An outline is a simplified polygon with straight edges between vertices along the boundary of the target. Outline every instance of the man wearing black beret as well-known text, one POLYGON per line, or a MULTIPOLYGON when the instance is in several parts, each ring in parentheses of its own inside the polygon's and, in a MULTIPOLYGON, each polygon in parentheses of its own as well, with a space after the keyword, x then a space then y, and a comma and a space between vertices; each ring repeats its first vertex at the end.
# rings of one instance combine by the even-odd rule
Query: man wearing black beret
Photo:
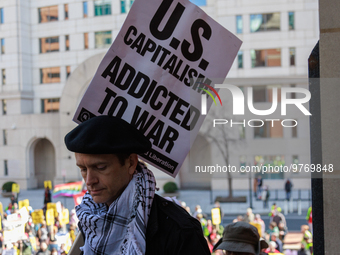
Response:
POLYGON ((79 222, 79 227, 84 237, 84 245, 80 249, 85 255, 92 254, 125 254, 129 255, 136 254, 210 254, 206 241, 203 236, 200 223, 189 215, 183 208, 155 194, 156 184, 153 173, 139 160, 137 155, 147 152, 151 147, 150 141, 139 131, 128 123, 121 119, 109 116, 99 116, 83 122, 65 136, 65 144, 70 151, 75 152, 76 163, 80 170, 88 191, 84 196, 81 204, 76 207, 76 211, 79 222))

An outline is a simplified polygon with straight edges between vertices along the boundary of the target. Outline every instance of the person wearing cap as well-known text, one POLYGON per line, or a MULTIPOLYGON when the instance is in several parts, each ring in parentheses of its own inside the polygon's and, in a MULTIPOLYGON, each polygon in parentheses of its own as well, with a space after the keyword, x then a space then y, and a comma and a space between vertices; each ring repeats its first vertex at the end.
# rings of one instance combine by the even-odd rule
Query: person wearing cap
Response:
POLYGON ((233 254, 234 255, 260 255, 262 249, 268 248, 268 244, 262 239, 261 241, 257 228, 248 223, 244 222, 233 222, 235 223, 228 224, 225 228, 223 233, 223 237, 214 245, 213 251, 220 250, 224 250, 227 255, 233 254))
POLYGON ((79 220, 78 226, 84 237, 84 245, 80 249, 85 255, 93 254, 210 254, 208 246, 201 229, 199 222, 188 214, 185 210, 176 204, 155 194, 156 182, 153 173, 147 168, 145 164, 139 161, 137 154, 147 153, 151 148, 151 143, 139 130, 120 118, 102 115, 90 119, 80 124, 65 136, 65 142, 67 149, 75 153, 76 164, 79 168, 88 190, 84 196, 81 204, 76 207, 76 213, 79 220))

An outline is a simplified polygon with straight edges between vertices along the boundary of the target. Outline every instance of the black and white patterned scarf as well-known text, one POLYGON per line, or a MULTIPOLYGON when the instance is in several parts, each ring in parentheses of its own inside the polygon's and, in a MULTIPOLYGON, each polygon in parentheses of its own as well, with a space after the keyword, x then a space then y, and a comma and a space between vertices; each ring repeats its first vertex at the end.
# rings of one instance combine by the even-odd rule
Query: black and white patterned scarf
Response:
POLYGON ((94 202, 88 191, 84 196, 81 204, 76 207, 76 212, 83 231, 85 235, 85 245, 81 248, 85 255, 92 254, 123 254, 134 255, 145 254, 146 248, 146 229, 155 192, 156 182, 153 174, 143 163, 139 162, 132 179, 122 194, 107 208, 106 204, 98 204, 94 202))

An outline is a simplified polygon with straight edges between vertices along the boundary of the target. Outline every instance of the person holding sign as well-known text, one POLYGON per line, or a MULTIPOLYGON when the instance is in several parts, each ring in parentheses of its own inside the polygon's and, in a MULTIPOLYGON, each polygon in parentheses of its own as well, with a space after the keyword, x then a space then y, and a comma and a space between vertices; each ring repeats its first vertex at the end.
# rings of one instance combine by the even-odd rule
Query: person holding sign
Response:
POLYGON ((80 124, 65 136, 65 144, 70 151, 75 152, 76 163, 80 170, 88 191, 84 196, 81 204, 76 207, 76 211, 79 221, 78 225, 85 239, 84 245, 80 248, 84 254, 196 254, 210 254, 208 246, 201 229, 200 223, 179 206, 155 194, 156 184, 153 173, 147 168, 145 164, 139 161, 137 154, 147 153, 151 147, 151 143, 141 132, 125 121, 116 117, 102 115, 90 119, 80 124))

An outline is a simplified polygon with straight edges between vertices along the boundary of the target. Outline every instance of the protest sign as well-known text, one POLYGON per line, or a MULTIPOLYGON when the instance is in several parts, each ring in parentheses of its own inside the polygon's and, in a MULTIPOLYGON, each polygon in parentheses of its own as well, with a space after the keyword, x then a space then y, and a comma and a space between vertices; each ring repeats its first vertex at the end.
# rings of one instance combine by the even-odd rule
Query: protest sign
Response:
POLYGON ((65 209, 62 210, 60 222, 63 226, 64 225, 69 224, 69 210, 65 208, 65 209))
MULTIPOLYGON (((52 209, 54 212, 54 217, 57 217, 58 216, 58 208, 61 208, 60 201, 58 205, 58 201, 57 203, 53 203, 49 202, 51 203, 47 203, 47 209, 52 209)), ((59 209, 60 212, 62 210, 60 209, 59 209)))
POLYGON ((213 208, 212 210, 211 208, 212 224, 215 225, 219 225, 221 222, 220 208, 213 208))
POLYGON ((22 207, 26 207, 27 211, 28 210, 29 204, 29 200, 27 199, 23 200, 22 200, 18 202, 19 209, 24 208, 22 207))
POLYGON ((47 209, 46 212, 46 225, 51 226, 49 225, 54 225, 54 221, 55 217, 54 216, 54 210, 52 209, 47 209))
POLYGON ((25 226, 24 224, 20 224, 16 226, 9 230, 5 230, 3 235, 4 237, 4 244, 6 244, 16 242, 19 240, 26 239, 25 232, 24 230, 25 226))
POLYGON ((26 239, 25 230, 24 232, 25 225, 28 221, 29 214, 25 206, 18 211, 18 213, 15 213, 8 215, 7 220, 4 220, 3 224, 4 228, 4 244, 6 244, 16 242, 19 240, 26 239))
POLYGON ((44 219, 43 210, 41 209, 37 209, 36 211, 35 209, 33 213, 32 211, 32 220, 34 224, 36 224, 43 223, 44 219))
POLYGON ((44 183, 44 188, 48 188, 47 187, 51 190, 52 190, 52 182, 49 180, 45 180, 44 183))
POLYGON ((20 191, 20 185, 16 183, 13 183, 12 186, 12 192, 15 193, 19 193, 20 191))
POLYGON ((214 91, 213 85, 223 82, 236 56, 241 44, 240 40, 210 17, 198 7, 187 0, 162 1, 156 0, 136 0, 133 5, 118 35, 100 64, 88 88, 77 109, 73 121, 80 123, 98 115, 110 115, 120 117, 140 130, 152 142, 152 149, 143 155, 142 159, 172 176, 176 176, 197 135, 205 117, 200 111, 201 97, 208 90, 214 91))

